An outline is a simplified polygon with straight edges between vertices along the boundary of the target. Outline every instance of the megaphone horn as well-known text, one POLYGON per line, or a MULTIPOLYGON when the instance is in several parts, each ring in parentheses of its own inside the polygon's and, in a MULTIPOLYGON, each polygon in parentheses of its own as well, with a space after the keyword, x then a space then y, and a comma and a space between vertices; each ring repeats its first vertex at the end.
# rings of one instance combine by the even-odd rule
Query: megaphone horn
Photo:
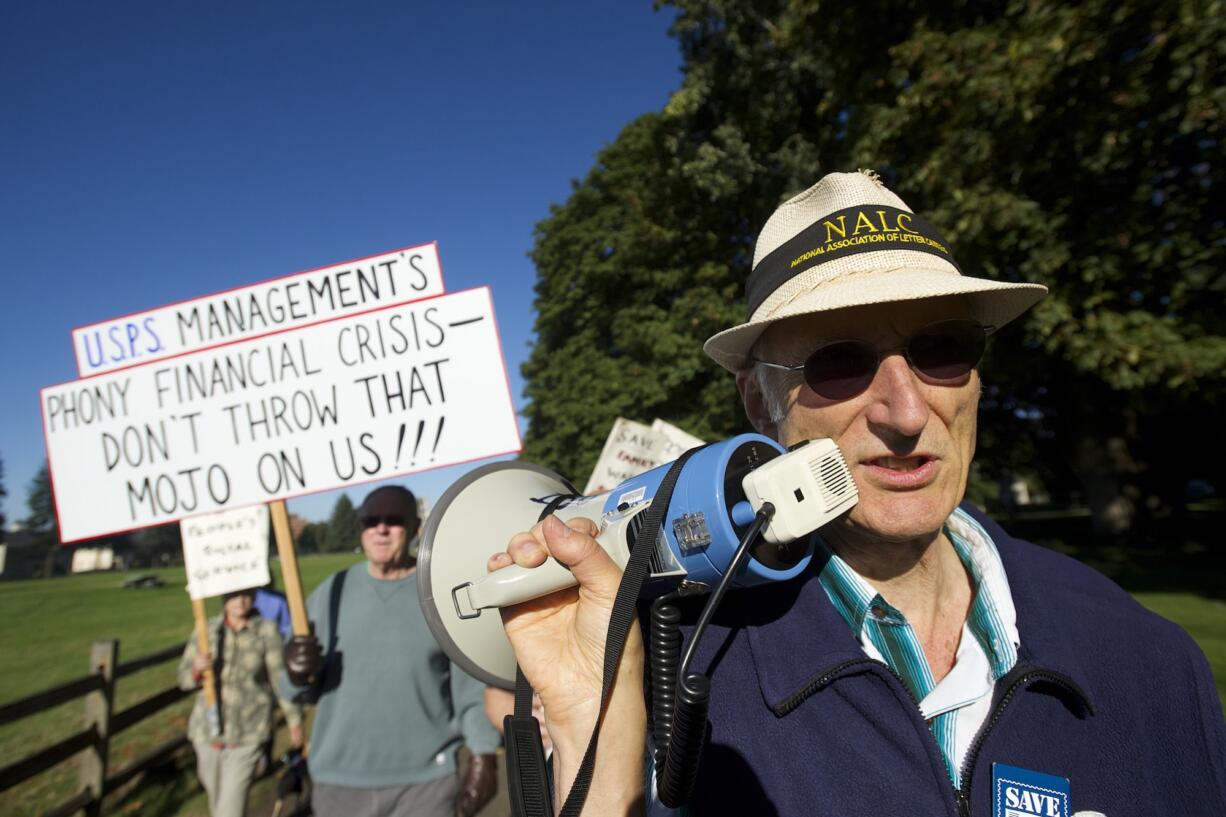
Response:
MULTIPOLYGON (((534 569, 512 566, 487 574, 488 556, 504 547, 515 533, 529 530, 549 506, 563 521, 584 516, 600 527, 596 539, 623 568, 636 542, 643 518, 669 466, 665 465, 626 480, 609 492, 579 497, 569 482, 542 466, 510 460, 477 468, 446 489, 425 524, 418 559, 418 590, 423 612, 434 637, 449 657, 470 674, 489 685, 514 689, 516 661, 497 610, 577 584, 567 567, 551 557, 534 569)), ((742 571, 732 578, 735 586, 746 586, 791 578, 805 569, 813 553, 810 533, 849 509, 857 500, 856 489, 838 448, 829 440, 812 441, 787 451, 764 435, 746 434, 695 451, 681 472, 653 550, 644 595, 659 596, 684 583, 712 587, 727 571, 739 542, 765 501, 774 504, 775 515, 742 571)))

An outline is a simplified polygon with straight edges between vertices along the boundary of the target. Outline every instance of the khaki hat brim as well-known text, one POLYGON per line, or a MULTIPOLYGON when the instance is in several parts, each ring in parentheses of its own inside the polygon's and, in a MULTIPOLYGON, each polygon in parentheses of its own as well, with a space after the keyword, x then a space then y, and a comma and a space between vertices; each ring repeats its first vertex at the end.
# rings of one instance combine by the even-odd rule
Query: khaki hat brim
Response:
POLYGON ((749 351, 768 326, 782 319, 857 306, 909 301, 954 295, 969 295, 971 317, 985 326, 1001 327, 1031 307, 1047 293, 1047 286, 1028 283, 1009 283, 964 276, 950 270, 906 268, 886 271, 878 269, 864 275, 848 274, 835 281, 798 293, 769 314, 756 316, 748 322, 716 334, 704 342, 704 351, 722 367, 734 373, 749 365, 749 351))

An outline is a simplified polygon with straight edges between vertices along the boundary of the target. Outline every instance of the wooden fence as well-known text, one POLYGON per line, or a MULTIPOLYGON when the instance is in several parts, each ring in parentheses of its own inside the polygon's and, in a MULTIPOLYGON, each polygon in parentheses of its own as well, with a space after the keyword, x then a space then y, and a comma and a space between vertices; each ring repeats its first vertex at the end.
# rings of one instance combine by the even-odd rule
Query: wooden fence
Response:
POLYGON ((116 735, 192 693, 172 685, 118 712, 113 711, 114 692, 118 680, 141 670, 180 658, 185 645, 180 644, 119 664, 119 641, 94 641, 90 659, 91 674, 0 706, 0 727, 78 698, 85 697, 83 730, 54 744, 0 768, 0 794, 79 753, 79 789, 74 796, 45 813, 44 817, 65 817, 82 810, 91 817, 101 816, 104 797, 156 763, 188 744, 187 736, 181 735, 161 743, 119 770, 109 771, 108 764, 109 741, 116 735))

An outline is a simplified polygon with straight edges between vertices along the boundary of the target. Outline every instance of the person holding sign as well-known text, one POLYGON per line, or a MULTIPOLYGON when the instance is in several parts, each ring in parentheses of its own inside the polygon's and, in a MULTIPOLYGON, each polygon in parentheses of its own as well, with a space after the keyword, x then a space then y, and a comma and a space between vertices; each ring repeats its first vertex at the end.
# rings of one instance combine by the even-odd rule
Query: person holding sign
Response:
POLYGON ((178 681, 182 689, 196 689, 210 666, 219 685, 220 713, 220 734, 211 734, 204 690, 198 697, 189 720, 188 733, 197 754, 197 773, 207 793, 211 817, 244 817, 248 791, 265 758, 264 745, 272 735, 272 707, 274 698, 282 709, 289 728, 291 744, 297 749, 303 745, 302 714, 300 706, 277 694, 274 685, 283 672, 282 640, 276 625, 254 613, 254 588, 224 595, 223 613, 208 622, 209 649, 201 652, 194 636, 189 638, 178 669, 178 681))
POLYGON ((450 662, 433 639, 421 613, 410 541, 419 527, 416 498, 410 491, 396 485, 373 490, 359 507, 365 561, 326 579, 306 600, 315 635, 293 637, 285 647, 287 691, 318 704, 311 743, 312 807, 317 817, 454 817, 457 807, 462 817, 471 817, 493 796, 496 786, 494 753, 500 738, 483 716, 483 686, 450 662), (465 743, 473 756, 462 785, 457 784, 455 753, 465 743))
POLYGON ((1123 815, 1226 814, 1226 724, 1209 665, 1187 632, 1147 610, 1104 576, 1065 556, 1015 538, 963 500, 974 457, 985 337, 1041 300, 1045 287, 964 276, 942 237, 871 172, 831 174, 776 209, 759 236, 747 285, 748 319, 707 339, 704 350, 734 376, 749 423, 787 448, 818 437, 837 441, 859 491, 858 505, 816 535, 813 562, 796 579, 729 594, 697 643, 689 622, 682 628, 696 673, 709 674, 710 696, 706 718, 686 725, 704 747, 691 793, 643 785, 648 721, 643 691, 644 647, 639 628, 631 625, 620 662, 604 676, 605 645, 622 572, 595 540, 595 524, 550 516, 490 558, 489 570, 540 566, 552 554, 580 584, 501 612, 521 671, 540 695, 551 735, 559 806, 574 786, 590 785, 583 816, 659 813, 684 801, 699 815, 903 815, 1068 817, 1076 811, 1123 815), (593 766, 585 761, 604 692, 609 692, 593 766))

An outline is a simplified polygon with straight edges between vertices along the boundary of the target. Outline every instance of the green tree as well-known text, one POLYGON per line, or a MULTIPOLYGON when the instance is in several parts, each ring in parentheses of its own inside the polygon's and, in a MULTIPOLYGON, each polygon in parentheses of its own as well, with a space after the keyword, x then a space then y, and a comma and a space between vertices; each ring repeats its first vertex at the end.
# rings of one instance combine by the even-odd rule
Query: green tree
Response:
POLYGON ((1033 0, 1029 2, 820 4, 814 0, 677 0, 673 33, 681 46, 684 80, 664 109, 630 123, 564 203, 538 225, 535 248, 538 343, 524 369, 529 399, 525 454, 580 480, 589 472, 614 416, 663 417, 709 439, 744 429, 730 379, 700 356, 703 338, 742 317, 742 293, 756 230, 779 202, 829 171, 871 167, 952 240, 964 270, 989 278, 1043 281, 1052 294, 1023 321, 996 336, 986 365, 977 484, 984 487, 1008 470, 1031 474, 1065 497, 1084 496, 1102 532, 1124 532, 1139 515, 1172 506, 1189 472, 1173 459, 1188 450, 1224 451, 1226 434, 1215 421, 1226 384, 1226 343, 1211 314, 1226 291, 1226 229, 1219 205, 1223 179, 1222 113, 1226 105, 1226 17, 1222 3, 1033 0))
MULTIPOLYGON (((6 519, 2 509, 0 509, 0 543, 5 542, 4 537, 6 526, 6 519)), ((0 501, 7 496, 3 481, 3 461, 0 457, 0 501)))
POLYGON ((356 510, 353 504, 346 494, 342 494, 335 503, 327 524, 324 540, 324 550, 331 552, 341 552, 350 551, 359 544, 360 534, 360 525, 356 510))
POLYGON ((28 515, 22 521, 22 526, 33 536, 29 548, 42 554, 43 565, 39 574, 45 577, 52 575, 56 569, 56 556, 61 543, 59 533, 54 498, 51 487, 48 467, 45 462, 31 481, 27 489, 27 501, 28 515))
POLYGON ((22 521, 22 526, 33 535, 35 542, 41 545, 57 546, 60 544, 54 498, 51 487, 48 467, 45 462, 32 479, 27 489, 27 500, 28 514, 22 521))
POLYGON ((132 549, 135 562, 145 566, 157 566, 182 562, 182 548, 181 525, 177 522, 144 528, 133 536, 132 549))
POLYGON ((305 524, 296 542, 298 553, 309 554, 325 552, 329 525, 325 522, 313 522, 305 524))

